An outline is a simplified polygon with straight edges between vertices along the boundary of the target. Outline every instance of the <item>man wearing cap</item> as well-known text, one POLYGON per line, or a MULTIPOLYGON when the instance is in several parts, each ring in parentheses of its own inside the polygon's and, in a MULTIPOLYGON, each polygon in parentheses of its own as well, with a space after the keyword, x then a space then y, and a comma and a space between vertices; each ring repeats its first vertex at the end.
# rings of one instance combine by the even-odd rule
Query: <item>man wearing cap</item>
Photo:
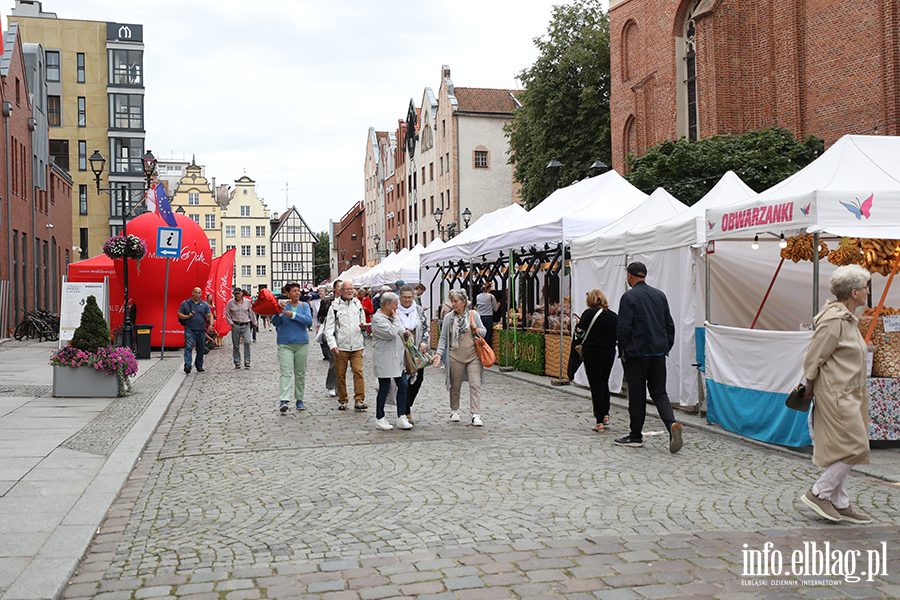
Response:
POLYGON ((368 327, 363 306, 355 296, 353 282, 348 280, 341 283, 340 297, 335 296, 329 309, 325 323, 324 337, 335 358, 339 410, 347 410, 348 394, 346 383, 346 374, 348 363, 353 373, 355 410, 366 410, 363 365, 364 333, 368 327))
POLYGON ((628 436, 613 440, 616 445, 628 447, 643 447, 642 431, 646 415, 646 395, 648 391, 670 436, 669 448, 671 453, 677 453, 682 447, 682 427, 676 421, 666 390, 666 357, 674 345, 675 328, 666 297, 663 292, 646 284, 647 267, 641 262, 632 262, 626 268, 626 278, 630 288, 621 298, 619 307, 617 341, 628 387, 630 423, 630 432, 628 436))
POLYGON ((240 348, 243 338, 244 354, 244 367, 249 369, 251 360, 251 328, 256 328, 256 315, 252 308, 252 303, 249 297, 245 297, 242 289, 236 287, 233 291, 233 298, 226 303, 225 314, 226 319, 231 328, 231 333, 233 348, 233 360, 235 369, 241 369, 241 353, 240 348))

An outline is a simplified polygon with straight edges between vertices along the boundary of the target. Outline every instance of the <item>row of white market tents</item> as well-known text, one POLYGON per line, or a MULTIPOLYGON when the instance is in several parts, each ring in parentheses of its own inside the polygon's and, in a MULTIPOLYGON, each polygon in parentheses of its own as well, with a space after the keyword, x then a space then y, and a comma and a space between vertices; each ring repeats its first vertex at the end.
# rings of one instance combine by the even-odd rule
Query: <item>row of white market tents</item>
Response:
MULTIPOLYGON (((900 239, 900 175, 895 157, 900 153, 900 138, 845 136, 814 162, 790 178, 758 196, 731 171, 699 202, 689 209, 660 188, 648 197, 613 171, 559 189, 530 212, 514 205, 483 216, 448 244, 434 242, 418 252, 418 280, 428 284, 434 279, 424 268, 461 260, 478 264, 522 248, 563 243, 571 245, 571 303, 576 314, 583 310, 586 292, 596 287, 604 291, 614 312, 625 289, 624 268, 629 261, 640 260, 648 266, 647 283, 666 292, 676 325, 677 341, 668 360, 668 388, 672 401, 683 406, 695 406, 700 396, 694 363, 695 328, 703 325, 707 303, 711 304, 710 321, 748 328, 778 262, 779 234, 794 235, 804 229, 840 236, 900 239), (767 214, 768 207, 791 203, 790 219, 780 222, 759 218, 749 225, 752 214, 767 214), (708 240, 736 239, 739 243, 719 243, 710 259, 705 252, 708 240), (873 193, 871 222, 861 205, 873 193), (750 242, 754 234, 760 234, 761 249, 751 251, 750 242), (707 268, 711 278, 709 301, 705 303, 707 268), (731 228, 730 220, 745 224, 731 228), (860 208, 858 215, 847 204, 860 208)), ((813 319, 811 266, 786 262, 760 317, 757 329, 795 331, 813 319)), ((410 250, 403 270, 381 262, 382 282, 373 271, 354 277, 354 283, 393 283, 395 278, 414 282, 415 261, 410 250)), ((822 264, 821 293, 827 296, 827 278, 834 266, 822 264)), ((611 377, 611 390, 620 390, 621 372, 618 368, 611 377)), ((582 372, 575 381, 587 383, 582 372)))

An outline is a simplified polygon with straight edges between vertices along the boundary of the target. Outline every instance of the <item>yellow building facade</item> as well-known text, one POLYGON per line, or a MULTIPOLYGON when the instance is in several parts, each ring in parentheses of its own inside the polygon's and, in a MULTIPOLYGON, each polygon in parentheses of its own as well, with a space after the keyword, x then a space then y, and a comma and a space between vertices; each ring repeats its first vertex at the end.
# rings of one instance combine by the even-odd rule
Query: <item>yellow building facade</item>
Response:
MULTIPOLYGON (((256 194, 254 181, 245 175, 235 181, 235 187, 222 211, 221 225, 222 241, 222 253, 232 248, 236 248, 234 284, 256 296, 261 286, 271 288, 270 212, 264 203, 256 194)), ((276 295, 281 290, 275 290, 276 295)))
POLYGON ((184 174, 179 181, 170 201, 172 210, 181 214, 183 210, 185 215, 195 221, 204 231, 210 243, 213 258, 222 254, 221 235, 221 221, 222 211, 217 202, 209 182, 202 173, 202 168, 194 162, 184 169, 184 174))

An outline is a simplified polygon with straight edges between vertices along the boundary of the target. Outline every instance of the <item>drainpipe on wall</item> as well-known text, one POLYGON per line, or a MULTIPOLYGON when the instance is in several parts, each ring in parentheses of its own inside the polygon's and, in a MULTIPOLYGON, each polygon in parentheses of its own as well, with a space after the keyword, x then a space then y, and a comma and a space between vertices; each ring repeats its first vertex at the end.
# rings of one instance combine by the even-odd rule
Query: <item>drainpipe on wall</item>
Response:
POLYGON ((12 108, 11 103, 4 101, 2 105, 2 112, 4 119, 5 130, 4 153, 4 163, 6 171, 6 216, 7 226, 8 258, 8 264, 9 288, 10 286, 8 313, 10 316, 10 328, 14 327, 16 315, 12 312, 14 305, 13 300, 15 292, 12 288, 13 283, 12 246, 11 205, 10 161, 9 142, 9 118, 12 112, 12 108))

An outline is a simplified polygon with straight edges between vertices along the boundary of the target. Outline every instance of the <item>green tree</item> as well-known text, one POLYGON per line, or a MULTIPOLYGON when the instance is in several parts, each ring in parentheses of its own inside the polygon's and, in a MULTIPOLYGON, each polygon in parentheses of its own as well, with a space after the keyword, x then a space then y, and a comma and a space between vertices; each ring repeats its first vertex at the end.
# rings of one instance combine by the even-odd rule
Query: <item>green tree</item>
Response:
POLYGON ((316 234, 318 241, 314 247, 314 283, 317 284, 325 280, 330 278, 330 242, 328 233, 324 231, 316 234))
POLYGON ((824 150, 824 140, 810 135, 797 142, 790 132, 782 128, 769 128, 738 135, 719 135, 691 142, 684 138, 677 141, 662 141, 637 158, 630 155, 625 160, 630 169, 625 176, 633 185, 649 194, 659 186, 689 206, 700 200, 728 170, 733 170, 753 191, 760 192, 778 183, 804 167, 817 158, 824 150))
POLYGON ((109 347, 111 339, 110 329, 94 296, 90 294, 87 298, 85 306, 81 316, 80 326, 74 332, 70 345, 85 352, 95 353, 98 348, 109 347))
POLYGON ((515 120, 505 127, 510 146, 510 164, 514 164, 514 179, 521 184, 522 200, 528 209, 536 205, 553 192, 555 183, 561 187, 591 175, 590 166, 598 159, 611 164, 610 116, 609 112, 610 76, 609 21, 598 0, 576 0, 572 4, 554 6, 552 18, 545 37, 533 39, 541 54, 534 65, 518 74, 525 89, 516 95, 521 106, 515 110, 515 120), (556 183, 547 166, 554 156, 563 164, 556 183))

